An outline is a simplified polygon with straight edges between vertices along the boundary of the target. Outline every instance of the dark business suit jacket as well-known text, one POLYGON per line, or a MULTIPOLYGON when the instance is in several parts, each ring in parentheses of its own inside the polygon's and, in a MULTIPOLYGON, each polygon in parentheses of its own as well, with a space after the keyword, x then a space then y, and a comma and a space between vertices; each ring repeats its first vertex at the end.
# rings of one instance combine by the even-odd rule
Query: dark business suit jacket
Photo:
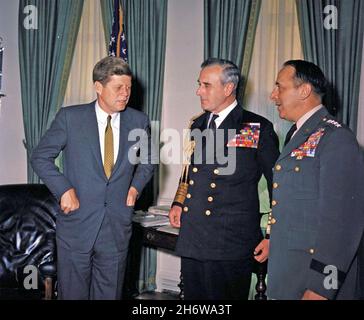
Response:
POLYGON ((309 118, 283 149, 274 169, 274 182, 276 187, 273 191, 273 216, 275 220, 271 230, 270 251, 268 263, 268 296, 274 299, 301 299, 305 290, 309 289, 329 299, 353 299, 357 297, 357 272, 358 266, 357 253, 364 226, 363 162, 360 149, 354 135, 349 129, 337 123, 328 113, 326 109, 322 108, 309 118), (306 145, 306 151, 311 148, 311 155, 299 155, 298 149, 306 145), (312 147, 319 130, 324 131, 316 147, 312 147), (337 289, 332 285, 335 278, 338 282, 337 289))
POLYGON ((88 104, 62 108, 58 113, 50 128, 42 138, 39 144, 32 153, 31 162, 35 171, 56 197, 60 199, 64 192, 71 188, 75 189, 80 202, 80 208, 66 216, 60 209, 57 219, 57 241, 69 249, 81 252, 89 252, 94 243, 104 217, 107 216, 111 224, 116 244, 119 250, 127 249, 131 228, 133 207, 126 207, 126 199, 130 186, 134 186, 140 193, 152 175, 154 167, 151 163, 152 156, 150 147, 147 152, 146 145, 150 144, 150 128, 147 116, 141 112, 128 108, 120 113, 120 134, 119 151, 110 180, 105 175, 101 155, 97 121, 95 109, 95 102, 88 104), (145 130, 143 138, 138 141, 128 141, 128 133, 135 128, 145 130), (55 157, 63 150, 64 172, 60 172, 54 163, 55 157), (140 152, 140 159, 142 163, 134 164, 129 161, 128 154, 132 160, 136 160, 136 152, 144 148, 143 152, 140 152))
MULTIPOLYGON (((204 153, 205 147, 204 143, 195 139, 196 145, 188 175, 189 179, 188 195, 185 200, 181 220, 181 226, 176 251, 180 256, 204 260, 236 260, 252 257, 254 248, 262 237, 260 226, 260 216, 258 193, 258 183, 263 173, 270 187, 272 183, 272 168, 279 154, 278 139, 270 122, 266 119, 258 115, 244 110, 239 104, 230 113, 221 124, 219 128, 224 131, 224 142, 215 148, 222 150, 226 155, 228 151, 227 143, 237 134, 250 123, 255 123, 260 125, 259 141, 257 148, 241 147, 235 147, 236 154, 233 160, 237 164, 233 174, 225 175, 220 174, 222 170, 216 171, 216 169, 227 166, 217 164, 216 153, 212 164, 206 164, 204 153), (198 143, 202 143, 202 157, 196 153, 201 149, 198 143), (197 164, 197 158, 202 159, 203 164, 197 164), (230 128, 231 134, 227 133, 230 128)), ((195 120, 191 127, 192 135, 195 129, 205 131, 209 113, 205 113, 195 120)))

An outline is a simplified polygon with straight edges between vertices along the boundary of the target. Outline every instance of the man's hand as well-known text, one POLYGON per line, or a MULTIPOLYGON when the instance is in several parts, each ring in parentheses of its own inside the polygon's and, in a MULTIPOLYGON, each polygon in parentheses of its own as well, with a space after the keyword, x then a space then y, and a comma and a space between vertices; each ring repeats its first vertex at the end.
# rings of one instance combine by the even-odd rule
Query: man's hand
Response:
POLYGON ((267 239, 263 239, 254 250, 254 256, 255 260, 261 263, 265 262, 267 260, 269 252, 269 240, 267 239))
POLYGON ((170 223, 173 227, 178 228, 180 227, 180 221, 182 210, 182 208, 176 205, 172 206, 172 207, 169 212, 169 219, 170 223))
POLYGON ((68 214, 73 211, 77 210, 79 207, 80 206, 78 196, 77 198, 76 192, 74 188, 72 188, 68 190, 62 195, 60 203, 61 209, 65 214, 68 214))
POLYGON ((130 207, 134 206, 137 199, 138 193, 137 189, 131 186, 129 189, 127 197, 126 205, 130 207))
POLYGON ((307 289, 304 294, 302 298, 302 300, 326 300, 328 299, 312 291, 307 289))

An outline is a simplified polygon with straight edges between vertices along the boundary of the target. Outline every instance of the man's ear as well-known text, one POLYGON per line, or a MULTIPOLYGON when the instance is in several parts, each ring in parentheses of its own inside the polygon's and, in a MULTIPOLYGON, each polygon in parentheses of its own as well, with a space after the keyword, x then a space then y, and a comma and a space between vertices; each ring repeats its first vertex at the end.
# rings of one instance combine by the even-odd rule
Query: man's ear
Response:
POLYGON ((303 83, 300 87, 300 95, 303 101, 304 100, 305 100, 311 96, 312 92, 312 85, 308 83, 303 83))
POLYGON ((94 83, 94 85, 96 93, 100 95, 102 92, 103 86, 101 82, 97 81, 94 83))
POLYGON ((226 95, 227 97, 231 95, 233 92, 235 88, 235 85, 231 82, 230 82, 226 84, 224 89, 225 93, 225 97, 226 95))

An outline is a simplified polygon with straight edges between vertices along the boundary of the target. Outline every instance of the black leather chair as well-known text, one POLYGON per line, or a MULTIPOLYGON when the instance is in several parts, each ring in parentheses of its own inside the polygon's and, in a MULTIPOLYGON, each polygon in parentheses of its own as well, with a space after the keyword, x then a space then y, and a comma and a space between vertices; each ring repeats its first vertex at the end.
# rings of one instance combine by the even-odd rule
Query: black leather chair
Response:
POLYGON ((57 201, 44 184, 21 184, 17 185, 0 185, 0 299, 32 299, 36 298, 49 299, 54 298, 56 274, 56 243, 55 238, 56 218, 59 208, 57 201), (25 283, 32 288, 27 290, 25 283), (32 266, 30 270, 24 269, 28 266, 32 266))

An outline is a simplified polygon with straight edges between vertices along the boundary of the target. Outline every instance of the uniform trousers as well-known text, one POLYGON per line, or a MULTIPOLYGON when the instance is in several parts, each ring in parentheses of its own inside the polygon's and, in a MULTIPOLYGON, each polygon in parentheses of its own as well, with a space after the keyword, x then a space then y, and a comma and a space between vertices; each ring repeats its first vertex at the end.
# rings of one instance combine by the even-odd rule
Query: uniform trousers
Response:
POLYGON ((246 300, 248 299, 251 280, 251 276, 253 268, 253 259, 251 258, 238 260, 218 261, 209 260, 205 261, 182 257, 181 260, 181 271, 183 279, 184 296, 185 300, 246 300))
POLYGON ((109 219, 105 216, 92 249, 88 252, 77 252, 67 248, 57 240, 57 257, 58 299, 69 300, 119 300, 121 299, 125 270, 127 250, 119 251, 116 246, 109 219))

